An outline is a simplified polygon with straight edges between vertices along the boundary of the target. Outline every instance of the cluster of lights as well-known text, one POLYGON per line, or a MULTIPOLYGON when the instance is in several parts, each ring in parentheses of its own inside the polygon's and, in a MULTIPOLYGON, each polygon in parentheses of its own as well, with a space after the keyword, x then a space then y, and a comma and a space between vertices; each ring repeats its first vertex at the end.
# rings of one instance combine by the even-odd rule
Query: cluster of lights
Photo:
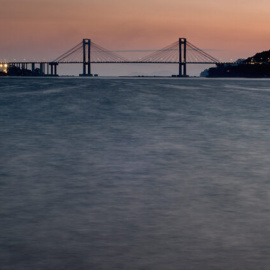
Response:
POLYGON ((7 70, 8 64, 4 63, 0 63, 0 71, 5 72, 3 73, 7 73, 7 70))

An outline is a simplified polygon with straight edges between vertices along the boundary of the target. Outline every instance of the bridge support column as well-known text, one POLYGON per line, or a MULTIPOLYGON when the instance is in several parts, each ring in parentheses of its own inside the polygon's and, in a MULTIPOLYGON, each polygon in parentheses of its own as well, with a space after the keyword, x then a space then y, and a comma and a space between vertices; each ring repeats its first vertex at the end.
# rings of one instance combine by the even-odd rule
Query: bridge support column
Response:
POLYGON ((50 67, 50 76, 58 76, 57 71, 57 67, 58 63, 56 62, 51 62, 49 63, 50 67))
POLYGON ((177 76, 181 77, 185 77, 187 76, 186 69, 186 46, 187 48, 186 38, 179 38, 179 75, 177 76))
POLYGON ((91 40, 89 39, 83 39, 83 74, 80 74, 80 76, 92 76, 91 71, 91 40))
POLYGON ((44 75, 45 73, 45 63, 40 63, 40 75, 44 75))

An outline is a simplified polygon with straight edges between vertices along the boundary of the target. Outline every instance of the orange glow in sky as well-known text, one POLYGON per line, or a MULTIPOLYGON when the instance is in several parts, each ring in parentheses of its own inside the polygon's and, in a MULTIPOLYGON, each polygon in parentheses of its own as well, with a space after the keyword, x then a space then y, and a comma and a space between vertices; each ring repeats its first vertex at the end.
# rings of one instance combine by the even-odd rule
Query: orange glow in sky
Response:
POLYGON ((204 49, 218 59, 229 61, 231 59, 245 58, 257 52, 270 49, 270 18, 269 14, 270 6, 270 0, 187 0, 81 0, 0 0, 0 19, 1 27, 0 60, 9 59, 38 59, 42 58, 50 60, 55 58, 85 38, 90 38, 95 42, 108 49, 114 50, 151 49, 159 49, 175 41, 180 37, 184 37, 199 48, 204 49))

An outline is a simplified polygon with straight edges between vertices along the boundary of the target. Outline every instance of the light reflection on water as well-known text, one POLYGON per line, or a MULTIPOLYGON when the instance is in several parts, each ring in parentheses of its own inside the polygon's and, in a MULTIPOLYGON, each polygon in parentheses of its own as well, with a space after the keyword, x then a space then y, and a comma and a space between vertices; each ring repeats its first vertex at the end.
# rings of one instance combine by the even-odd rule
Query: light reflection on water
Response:
POLYGON ((1 217, 0 260, 2 269, 178 269, 267 269, 270 262, 269 175, 270 148, 269 125, 270 100, 269 80, 215 79, 142 79, 22 78, 0 78, 1 121, 0 140, 0 209, 1 217))

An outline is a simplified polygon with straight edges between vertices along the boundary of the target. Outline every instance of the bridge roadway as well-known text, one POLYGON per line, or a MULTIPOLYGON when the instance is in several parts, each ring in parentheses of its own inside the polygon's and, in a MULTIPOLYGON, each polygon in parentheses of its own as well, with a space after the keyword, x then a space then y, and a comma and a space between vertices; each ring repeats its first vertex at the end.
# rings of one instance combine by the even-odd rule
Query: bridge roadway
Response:
MULTIPOLYGON (((10 66, 14 66, 18 67, 22 69, 28 69, 28 65, 31 65, 31 69, 32 73, 36 68, 36 65, 39 65, 40 73, 40 75, 45 75, 46 73, 46 68, 47 70, 47 75, 56 76, 57 76, 57 66, 60 64, 176 64, 180 65, 178 61, 141 61, 137 60, 131 61, 133 60, 129 61, 92 61, 88 62, 78 61, 61 61, 57 62, 45 61, 13 61, 9 62, 1 63, 0 64, 7 64, 10 66)), ((186 62, 186 64, 201 64, 210 65, 217 64, 215 65, 222 64, 233 64, 236 62, 218 62, 214 63, 212 62, 208 62, 204 61, 206 62, 186 62)))
MULTIPOLYGON (((179 62, 175 61, 174 62, 170 61, 157 61, 159 62, 152 61, 154 62, 148 61, 116 61, 118 62, 110 61, 92 61, 88 62, 78 61, 62 61, 58 62, 46 61, 22 61, 18 62, 13 61, 11 62, 0 62, 0 64, 16 65, 20 65, 39 64, 81 64, 85 63, 96 64, 179 64, 179 62)), ((193 62, 187 61, 186 64, 211 64, 209 65, 218 64, 234 64, 237 62, 193 62)), ((245 63, 248 64, 250 63, 245 63)))

